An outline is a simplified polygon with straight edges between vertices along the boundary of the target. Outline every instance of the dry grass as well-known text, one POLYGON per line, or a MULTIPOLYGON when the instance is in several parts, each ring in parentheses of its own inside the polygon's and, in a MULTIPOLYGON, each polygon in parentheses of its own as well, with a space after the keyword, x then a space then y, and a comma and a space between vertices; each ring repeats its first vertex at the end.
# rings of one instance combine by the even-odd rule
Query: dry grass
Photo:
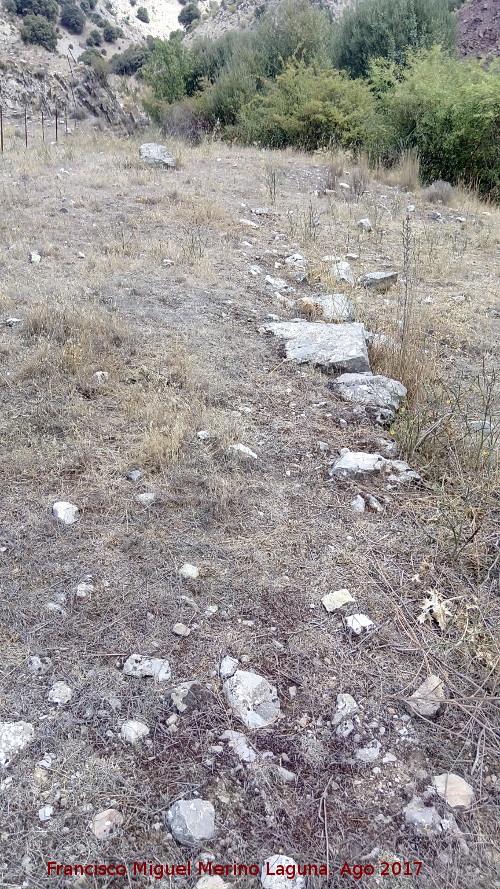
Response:
MULTIPOLYGON (((419 196, 406 248, 402 240, 408 195, 372 181, 351 201, 323 194, 328 158, 227 147, 213 142, 182 150, 182 169, 164 174, 139 166, 137 142, 87 130, 41 154, 10 143, 0 166, 2 197, 0 318, 20 317, 22 324, 0 327, 0 376, 3 504, 0 531, 1 616, 0 720, 32 720, 36 739, 8 771, 1 867, 5 886, 45 886, 47 860, 184 862, 189 855, 164 831, 163 814, 176 798, 198 794, 216 805, 217 835, 201 847, 221 861, 258 862, 280 848, 302 863, 330 863, 330 879, 309 879, 308 889, 333 889, 346 883, 339 873, 344 861, 359 862, 378 846, 377 859, 423 860, 423 876, 404 878, 409 888, 492 889, 498 866, 498 707, 496 622, 498 618, 498 397, 492 356, 498 334, 498 211, 456 191, 454 211, 443 208, 444 223, 432 222, 419 196), (279 360, 276 342, 258 333, 270 312, 294 318, 298 307, 284 309, 263 281, 265 274, 286 278, 295 300, 324 288, 348 293, 369 330, 391 337, 373 356, 374 369, 400 373, 412 397, 391 430, 375 430, 352 419, 316 369, 279 360), (251 737, 257 749, 275 754, 255 768, 242 767, 218 738, 226 728, 241 728, 225 705, 216 666, 227 652, 277 684, 284 719, 251 737), (402 808, 443 770, 457 771, 475 786, 474 808, 455 815, 471 852, 449 838, 414 838, 403 824, 402 808), (383 482, 332 483, 326 470, 341 447, 376 449, 391 433, 423 478, 422 486, 388 490, 383 482), (409 284, 380 295, 338 285, 321 257, 349 253, 356 277, 375 268, 395 268, 409 284), (446 679, 449 701, 439 720, 405 720, 404 700, 431 671, 446 679), (353 641, 346 633, 343 616, 322 610, 321 596, 346 586, 377 626, 374 634, 353 641), (167 688, 128 679, 119 668, 132 651, 170 658, 173 678, 167 688), (194 679, 206 690, 205 703, 170 729, 170 687, 194 679), (356 743, 338 738, 330 723, 339 692, 350 692, 360 704, 356 743), (87 826, 93 814, 114 805, 126 818, 120 832, 105 844, 98 844, 87 826), (365 767, 353 760, 353 749, 377 737, 398 762, 365 767), (437 590, 451 612, 445 627, 418 618, 428 590, 437 590), (125 747, 118 731, 127 718, 141 718, 151 727, 148 743, 125 747), (70 528, 54 524, 50 505, 63 497, 80 506, 80 520, 70 528), (354 495, 368 490, 382 500, 384 512, 357 514, 349 506, 354 495), (71 702, 58 710, 47 700, 51 683, 63 677, 74 690, 71 702), (284 258, 295 251, 307 257, 310 285, 298 285, 284 258), (200 566, 199 580, 181 583, 177 570, 185 560, 200 566), (239 460, 227 450, 239 441, 258 453, 258 461, 239 460), (297 774, 296 784, 282 785, 271 766, 280 762, 297 774), (76 596, 76 585, 90 573, 96 590, 88 600, 76 596), (33 655, 49 659, 40 677, 32 677, 27 660, 33 655), (55 757, 36 785, 35 764, 47 751, 55 757), (192 626, 190 637, 178 640, 170 630, 177 620, 192 626), (492 420, 491 433, 472 433, 467 421, 492 420), (54 805, 52 821, 39 823, 38 808, 54 805), (272 216, 254 217, 249 208, 272 204, 272 216), (134 499, 142 491, 157 495, 148 509, 134 499), (134 485, 123 474, 136 466, 145 476, 134 485), (374 231, 361 234, 356 221, 368 215, 374 231), (36 248, 43 258, 35 267, 27 257, 36 248), (238 224, 241 216, 257 221, 257 229, 238 224)), ((113 878, 90 878, 86 885, 114 889, 113 878)), ((230 878, 236 889, 248 889, 248 880, 230 878)), ((70 885, 61 877, 48 881, 57 889, 70 885)), ((342 157, 342 169, 355 174, 353 163, 342 157)), ((164 885, 186 887, 181 876, 164 885)))

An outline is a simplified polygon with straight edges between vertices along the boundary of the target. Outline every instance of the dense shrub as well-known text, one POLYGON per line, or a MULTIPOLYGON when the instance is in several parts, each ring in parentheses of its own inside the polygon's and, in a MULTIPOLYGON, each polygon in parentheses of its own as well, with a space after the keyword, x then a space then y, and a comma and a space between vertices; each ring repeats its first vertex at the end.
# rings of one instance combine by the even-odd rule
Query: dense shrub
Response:
POLYGON ((224 127, 236 124, 240 109, 254 97, 256 92, 256 82, 247 66, 243 63, 233 65, 223 72, 214 84, 201 93, 197 99, 197 103, 207 126, 211 128, 218 124, 224 127))
POLYGON ((16 0, 4 0, 3 7, 5 11, 6 12, 12 14, 17 14, 17 5, 16 0))
POLYGON ((306 66, 304 61, 290 63, 267 92, 252 99, 241 111, 235 132, 246 142, 255 142, 273 148, 282 148, 293 144, 309 151, 333 143, 342 146, 357 146, 363 144, 371 127, 375 127, 374 116, 375 100, 367 84, 361 80, 351 80, 344 73, 333 70, 319 70, 314 66, 306 66))
POLYGON ((116 41, 120 34, 121 29, 112 25, 110 22, 105 22, 105 24, 103 27, 103 36, 105 41, 109 43, 117 42, 116 41))
POLYGON ((186 28, 189 28, 196 19, 200 19, 201 15, 200 9, 196 2, 191 2, 185 5, 178 16, 178 20, 181 25, 186 28))
POLYGON ((477 186, 482 194, 487 194, 496 200, 500 199, 500 62, 495 63, 487 70, 477 61, 452 59, 437 47, 410 57, 408 67, 401 72, 398 80, 379 98, 379 114, 383 124, 380 148, 382 156, 389 156, 404 147, 415 147, 420 155, 421 171, 425 181, 442 179, 454 184, 461 180, 477 186))
POLYGON ((91 12, 91 7, 89 1, 90 0, 81 0, 80 5, 80 7, 82 11, 86 17, 89 17, 91 12))
POLYGON ((141 70, 147 59, 149 54, 148 50, 144 45, 136 44, 128 47, 123 53, 114 55, 110 60, 110 67, 113 72, 120 75, 132 75, 141 70))
POLYGON ((89 17, 91 21, 99 27, 103 28, 106 24, 106 20, 98 13, 93 12, 89 17))
POLYGON ((86 40, 86 44, 90 47, 95 46, 100 46, 102 43, 102 38, 101 34, 97 29, 93 29, 89 34, 86 40))
POLYGON ((23 41, 27 43, 37 44, 52 52, 56 50, 57 44, 57 34, 53 25, 44 17, 40 15, 26 15, 21 28, 21 36, 23 41))
POLYGON ((16 13, 23 16, 29 15, 42 16, 51 22, 56 22, 59 10, 56 0, 16 0, 16 13))
POLYGON ((194 87, 193 77, 194 71, 192 55, 181 42, 182 32, 174 32, 167 41, 156 40, 147 62, 142 71, 143 78, 152 88, 155 99, 170 103, 176 102, 188 93, 192 92, 194 87))
POLYGON ((85 24, 85 17, 79 7, 72 3, 68 3, 62 7, 61 12, 60 23, 71 33, 76 34, 80 34, 83 32, 85 24))
POLYGON ((454 16, 449 10, 449 0, 360 0, 353 6, 347 7, 334 33, 332 60, 334 67, 347 70, 353 77, 365 75, 371 59, 384 57, 399 64, 404 62, 409 49, 429 48, 437 43, 448 49, 456 47, 456 25, 454 16))
POLYGON ((136 14, 137 19, 145 23, 149 23, 150 21, 149 14, 146 8, 144 7, 139 7, 136 14))

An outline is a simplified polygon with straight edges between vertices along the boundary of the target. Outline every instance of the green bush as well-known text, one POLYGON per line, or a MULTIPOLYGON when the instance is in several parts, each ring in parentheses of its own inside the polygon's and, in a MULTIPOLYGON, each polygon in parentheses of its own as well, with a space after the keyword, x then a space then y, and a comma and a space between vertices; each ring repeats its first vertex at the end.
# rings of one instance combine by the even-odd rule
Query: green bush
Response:
POLYGON ((103 32, 104 40, 109 43, 114 43, 118 39, 120 28, 113 26, 110 22, 106 22, 103 28, 103 32))
POLYGON ((154 98, 168 103, 175 102, 193 91, 194 86, 193 77, 194 72, 192 56, 181 42, 182 32, 174 32, 167 41, 156 40, 146 64, 142 70, 142 77, 152 88, 154 98))
POLYGON ((56 22, 59 11, 58 4, 53 0, 16 0, 16 13, 23 16, 29 15, 42 16, 51 22, 56 22))
POLYGON ((240 109, 254 97, 256 92, 256 81, 245 64, 233 65, 223 72, 214 84, 202 92, 197 98, 197 104, 207 127, 211 128, 218 124, 224 127, 234 125, 237 120, 240 109))
POLYGON ((145 23, 149 23, 150 21, 149 14, 146 8, 144 7, 139 7, 137 11, 136 18, 145 23))
POLYGON ((339 146, 353 147, 362 146, 375 122, 374 118, 375 100, 366 82, 359 80, 350 80, 346 74, 331 69, 321 70, 302 62, 295 61, 290 63, 265 94, 256 96, 241 110, 234 133, 245 142, 255 142, 273 148, 296 146, 306 150, 313 150, 333 142, 339 146))
POLYGON ((4 0, 3 7, 5 11, 6 12, 12 14, 17 14, 17 4, 16 0, 4 0))
POLYGON ((429 48, 438 43, 448 49, 456 48, 456 21, 449 8, 449 0, 359 0, 355 5, 346 8, 334 33, 332 60, 334 67, 346 70, 354 77, 366 75, 371 58, 387 58, 399 64, 404 62, 409 49, 429 48))
POLYGON ((89 1, 90 0, 81 0, 80 5, 80 7, 82 11, 86 17, 89 17, 91 12, 91 7, 89 1))
POLYGON ((21 38, 25 42, 39 45, 50 51, 55 52, 57 45, 57 34, 53 25, 44 17, 40 15, 25 15, 21 30, 21 38))
POLYGON ((201 15, 200 9, 196 2, 189 2, 181 11, 178 16, 178 20, 181 25, 187 29, 189 28, 196 19, 200 19, 201 15))
POLYGON ((90 47, 95 46, 101 46, 102 42, 102 38, 101 34, 98 30, 94 29, 89 34, 86 40, 86 45, 90 47))
POLYGON ((61 12, 60 23, 71 33, 76 34, 80 34, 83 32, 85 24, 85 17, 79 7, 72 3, 68 3, 62 7, 61 12))
POLYGON ((440 179, 454 184, 461 181, 479 188, 480 193, 496 200, 500 200, 500 63, 496 62, 487 70, 478 62, 471 60, 463 61, 450 57, 436 46, 431 50, 410 56, 407 67, 400 74, 400 78, 379 98, 379 114, 383 125, 379 137, 379 155, 388 158, 402 148, 416 147, 420 156, 421 169, 424 179, 429 182, 440 179))
POLYGON ((103 29, 106 24, 106 20, 98 13, 93 12, 89 17, 92 22, 99 27, 103 29))
POLYGON ((128 47, 123 53, 113 55, 110 61, 111 70, 116 74, 130 76, 140 71, 148 58, 149 52, 147 48, 139 44, 135 44, 128 47))

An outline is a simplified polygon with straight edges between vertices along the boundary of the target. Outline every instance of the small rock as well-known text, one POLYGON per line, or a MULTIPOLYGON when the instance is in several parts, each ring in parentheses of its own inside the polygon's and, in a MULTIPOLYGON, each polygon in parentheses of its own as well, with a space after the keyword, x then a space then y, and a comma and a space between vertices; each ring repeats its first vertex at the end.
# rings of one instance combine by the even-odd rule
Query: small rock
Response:
POLYGON ((195 566, 189 563, 185 563, 179 570, 179 576, 184 579, 197 579, 199 576, 199 569, 195 566))
POLYGON ((137 469, 133 469, 126 472, 125 476, 129 481, 136 482, 142 478, 144 474, 141 470, 137 469))
POLYGON ((190 628, 180 622, 176 622, 172 628, 172 632, 176 635, 181 637, 185 637, 189 636, 191 632, 190 628))
POLYGON ((221 877, 217 876, 204 876, 199 879, 195 885, 195 889, 230 889, 230 884, 223 881, 221 877))
POLYGON ((14 317, 10 317, 5 320, 4 324, 7 326, 12 328, 15 325, 22 322, 23 319, 21 319, 14 317))
POLYGON ((82 599, 86 598, 90 599, 95 589, 94 585, 89 582, 82 582, 77 585, 76 590, 76 597, 82 599))
POLYGON ((236 444, 230 445, 229 450, 234 453, 241 456, 252 459, 259 459, 256 453, 246 446, 240 443, 236 444))
POLYGON ((277 765, 274 768, 275 774, 285 783, 294 783, 297 779, 297 775, 289 770, 281 766, 277 765))
POLYGON ((447 772, 433 777, 433 784, 439 796, 446 801, 451 808, 457 808, 459 807, 467 809, 471 806, 474 796, 474 789, 463 778, 456 774, 447 772))
POLYGON ((286 340, 285 349, 286 357, 300 364, 308 362, 323 368, 328 371, 336 370, 358 372, 369 372, 370 368, 365 337, 365 330, 363 325, 359 323, 326 324, 306 321, 265 324, 264 330, 286 340))
POLYGON ((227 700, 235 713, 248 728, 255 729, 270 725, 276 720, 280 713, 280 706, 276 688, 260 675, 250 672, 238 670, 224 682, 224 692, 227 700))
POLYGON ((381 503, 374 496, 370 494, 365 494, 365 501, 367 508, 371 511, 379 513, 383 511, 383 507, 381 503))
POLYGON ((59 704, 66 704, 72 699, 72 689, 63 681, 56 681, 52 686, 49 692, 48 697, 51 702, 59 704))
POLYGON ((193 845, 203 840, 213 838, 215 831, 215 811, 213 805, 208 801, 199 799, 177 801, 166 814, 166 820, 175 839, 183 845, 193 845))
POLYGON ((265 278, 265 283, 277 290, 287 289, 287 284, 285 280, 267 275, 265 278))
POLYGON ((197 436, 201 441, 205 441, 209 439, 210 439, 211 436, 209 431, 207 430, 201 430, 197 432, 197 436))
POLYGON ((109 379, 109 373, 101 370, 102 371, 97 371, 91 376, 94 382, 99 385, 104 385, 109 379))
POLYGON ((162 264, 166 267, 168 267, 174 265, 174 260, 168 258, 164 258, 162 261, 162 264))
POLYGON ((337 726, 348 717, 356 714, 359 708, 357 703, 351 695, 346 693, 337 694, 337 708, 332 720, 332 726, 337 726))
POLYGON ((351 501, 351 505, 354 510, 361 513, 365 512, 365 502, 364 498, 360 495, 356 495, 356 497, 351 501))
POLYGON ((365 232, 371 232, 372 230, 372 226, 371 222, 369 218, 363 218, 358 221, 357 226, 359 229, 365 232))
POLYGON ((405 822, 413 827, 414 832, 418 835, 423 836, 437 836, 441 831, 441 818, 435 807, 429 807, 425 805, 420 797, 414 796, 410 802, 403 810, 405 822))
POLYGON ((145 492, 140 494, 136 495, 135 499, 137 503, 141 504, 142 506, 149 507, 155 502, 156 498, 156 494, 152 492, 145 492))
POLYGON ((356 614, 346 618, 347 625, 352 633, 359 636, 366 631, 370 630, 374 625, 370 618, 361 613, 360 614, 356 614))
POLYGON ((36 264, 40 263, 41 261, 41 256, 37 251, 34 251, 30 252, 30 262, 36 264))
POLYGON ((139 152, 141 160, 145 163, 152 164, 168 168, 176 168, 176 163, 175 159, 165 146, 155 143, 145 143, 140 146, 139 152))
POLYGON ((58 501, 53 504, 52 509, 53 515, 61 522, 67 525, 72 524, 77 521, 78 513, 79 512, 78 507, 71 503, 66 501, 58 501))
POLYGON ((411 204, 408 204, 406 208, 406 209, 408 213, 412 213, 415 212, 415 205, 411 204))
POLYGON ((378 739, 374 739, 366 746, 357 750, 354 757, 359 761, 366 763, 370 763, 376 760, 380 754, 381 744, 378 739))
POLYGON ((34 728, 32 724, 22 721, 16 722, 0 722, 0 766, 4 768, 10 764, 14 756, 19 752, 23 750, 25 746, 31 742, 34 736, 34 728))
POLYGON ((141 739, 146 737, 150 731, 149 727, 144 722, 137 720, 128 720, 121 725, 120 734, 123 739, 129 743, 134 744, 141 739))
POLYGON ((332 612, 340 608, 347 603, 355 601, 348 589, 342 589, 326 594, 321 600, 323 605, 328 612, 332 612))
POLYGON ((349 298, 342 294, 329 294, 311 297, 305 297, 299 300, 299 305, 311 315, 318 313, 326 322, 351 322, 355 320, 355 307, 349 298))
POLYGON ((227 654, 222 660, 219 668, 220 676, 224 679, 231 677, 235 672, 237 668, 238 664, 238 659, 232 657, 227 654))
POLYGON ((402 483, 420 480, 420 476, 415 472, 411 470, 406 462, 398 460, 389 460, 376 453, 354 452, 343 448, 341 455, 329 469, 329 474, 332 478, 349 479, 363 478, 367 474, 383 473, 390 481, 402 483))
POLYGON ((444 682, 437 675, 430 675, 409 698, 406 702, 407 707, 410 713, 429 718, 436 716, 439 712, 446 697, 445 693, 444 682))
POLYGON ((41 659, 41 658, 37 656, 30 656, 28 660, 28 667, 31 672, 37 675, 41 674, 47 671, 51 666, 52 663, 49 657, 41 659))
POLYGON ((398 272, 372 272, 362 276, 359 280, 364 287, 378 292, 385 292, 391 288, 397 282, 398 276, 398 272))
POLYGON ((244 734, 236 731, 226 730, 220 737, 220 739, 228 741, 228 745, 236 754, 241 761, 250 763, 256 761, 258 757, 258 753, 251 747, 248 740, 244 734))
POLYGON ((259 216, 267 216, 272 215, 272 210, 268 208, 258 207, 256 208, 251 208, 251 213, 252 213, 259 216))
POLYGON ((349 263, 345 261, 339 261, 334 264, 333 268, 333 272, 336 278, 349 284, 352 285, 355 283, 354 274, 351 267, 349 263))
POLYGON ((260 227, 259 224, 255 223, 254 221, 243 218, 240 218, 239 221, 240 224, 243 224, 256 229, 260 227))
POLYGON ((329 384, 329 388, 340 398, 345 401, 366 406, 373 415, 376 422, 383 424, 393 419, 402 402, 406 398, 407 392, 405 386, 398 381, 384 376, 370 373, 344 373, 329 384))
POLYGON ((350 720, 345 720, 340 723, 336 729, 336 735, 341 738, 345 739, 351 735, 354 730, 354 723, 350 720))
POLYGON ((89 827, 97 839, 106 839, 112 835, 123 823, 124 819, 120 812, 115 809, 107 809, 96 814, 91 822, 89 822, 89 827))
POLYGON ((123 666, 123 674, 139 678, 148 677, 154 677, 156 682, 163 682, 171 679, 171 671, 169 663, 167 659, 153 658, 136 654, 131 654, 123 666))
POLYGON ((85 257, 85 253, 81 251, 79 251, 77 255, 79 257, 77 258, 84 259, 85 257))
POLYGON ((305 889, 305 881, 303 877, 297 874, 298 866, 294 859, 280 854, 269 857, 264 861, 261 873, 261 884, 264 889, 305 889))
POLYGON ((46 805, 39 809, 38 814, 39 820, 42 822, 48 821, 52 818, 54 811, 53 805, 46 805))

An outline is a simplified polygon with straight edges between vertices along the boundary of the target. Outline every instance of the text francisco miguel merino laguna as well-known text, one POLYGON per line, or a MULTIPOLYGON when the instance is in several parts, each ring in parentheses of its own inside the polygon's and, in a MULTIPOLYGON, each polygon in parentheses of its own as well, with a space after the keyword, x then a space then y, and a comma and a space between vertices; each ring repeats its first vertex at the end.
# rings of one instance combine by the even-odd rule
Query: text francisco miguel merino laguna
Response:
POLYGON ((161 879, 167 876, 190 876, 194 875, 241 876, 278 875, 291 880, 298 875, 311 876, 328 875, 327 865, 303 864, 283 864, 271 859, 266 860, 263 864, 244 864, 234 861, 229 864, 215 864, 210 861, 188 861, 183 864, 164 864, 151 861, 134 861, 128 866, 118 863, 113 864, 94 861, 87 864, 68 864, 51 861, 47 862, 47 876, 106 876, 110 875, 127 876, 138 876, 143 875, 161 879))

